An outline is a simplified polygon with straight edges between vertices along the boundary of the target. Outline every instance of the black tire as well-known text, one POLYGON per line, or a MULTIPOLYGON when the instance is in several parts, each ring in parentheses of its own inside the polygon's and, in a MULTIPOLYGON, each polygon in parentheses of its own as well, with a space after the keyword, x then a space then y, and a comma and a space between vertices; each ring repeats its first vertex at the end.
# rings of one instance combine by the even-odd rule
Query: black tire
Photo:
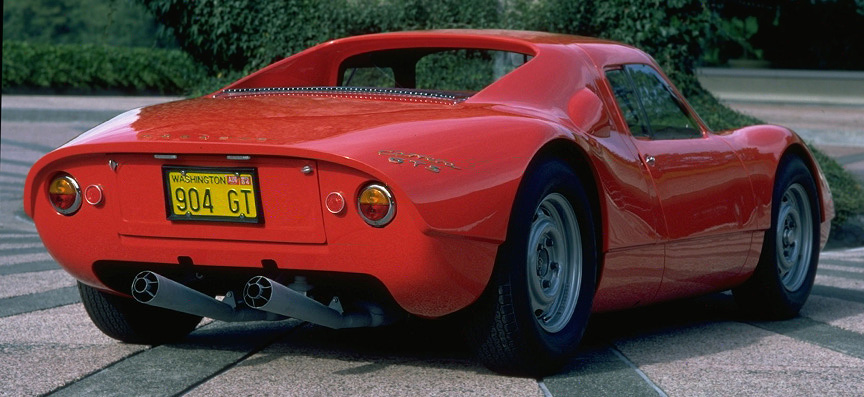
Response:
POLYGON ((776 177, 772 198, 771 227, 766 231, 760 259, 752 277, 743 285, 733 290, 733 295, 740 308, 748 315, 762 319, 787 319, 796 316, 806 301, 812 289, 817 268, 820 246, 820 204, 814 179, 808 168, 801 159, 795 156, 786 156, 781 160, 776 177))
POLYGON ((595 220, 588 197, 578 177, 565 163, 557 160, 539 161, 530 167, 519 189, 511 216, 506 242, 499 248, 494 272, 484 294, 470 312, 470 342, 479 360, 492 370, 502 373, 540 377, 556 371, 573 355, 586 328, 595 292, 597 265, 595 220), (571 210, 576 229, 565 226, 571 210), (547 292, 556 296, 549 299, 547 292), (557 218, 550 215, 557 211, 557 218))
POLYGON ((127 343, 148 344, 157 344, 179 340, 195 329, 202 317, 146 305, 131 299, 104 292, 79 282, 78 286, 83 305, 94 324, 105 334, 110 337, 127 343))

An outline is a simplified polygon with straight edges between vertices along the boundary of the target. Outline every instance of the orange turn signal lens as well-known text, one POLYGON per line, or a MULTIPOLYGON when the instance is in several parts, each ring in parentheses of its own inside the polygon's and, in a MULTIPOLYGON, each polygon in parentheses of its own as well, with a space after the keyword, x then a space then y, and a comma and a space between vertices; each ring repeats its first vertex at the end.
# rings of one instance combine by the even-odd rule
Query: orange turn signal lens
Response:
POLYGON ((391 222, 395 215, 396 203, 391 193, 385 186, 377 184, 371 184, 362 189, 358 197, 358 207, 361 217, 369 224, 376 227, 382 227, 391 222))
POLYGON ((68 174, 58 174, 50 183, 48 189, 48 196, 52 205, 57 212, 64 215, 72 215, 80 208, 82 200, 80 189, 76 180, 68 174))

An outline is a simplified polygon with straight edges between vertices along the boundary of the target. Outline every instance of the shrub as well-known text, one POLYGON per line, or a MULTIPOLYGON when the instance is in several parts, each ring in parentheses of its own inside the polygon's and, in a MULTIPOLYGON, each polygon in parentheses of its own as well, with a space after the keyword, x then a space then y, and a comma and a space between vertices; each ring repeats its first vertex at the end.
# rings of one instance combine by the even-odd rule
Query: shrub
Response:
POLYGON ((695 77, 694 69, 697 61, 701 56, 703 44, 716 29, 717 20, 712 12, 700 0, 671 0, 663 2, 656 0, 620 0, 611 2, 560 0, 510 0, 506 19, 509 26, 521 29, 547 31, 605 38, 633 45, 652 55, 681 90, 688 96, 699 93, 701 89, 695 77))
POLYGON ((692 70, 699 56, 702 43, 716 21, 700 0, 624 0, 613 2, 558 0, 441 0, 437 1, 411 0, 334 0, 323 2, 312 0, 285 0, 262 2, 251 0, 201 0, 190 6, 185 0, 139 0, 151 10, 161 22, 172 28, 181 47, 199 61, 217 70, 251 71, 317 43, 336 38, 358 34, 385 31, 448 28, 504 28, 548 31, 602 37, 625 42, 644 49, 655 57, 685 93, 690 94, 699 90, 692 70))
POLYGON ((199 84, 204 77, 204 70, 182 51, 140 48, 117 47, 87 44, 81 45, 65 44, 61 45, 39 44, 3 40, 2 51, 2 91, 48 88, 55 90, 72 90, 78 92, 105 90, 118 90, 136 92, 147 91, 169 94, 185 93, 199 84))
POLYGON ((160 21, 172 29, 180 46, 197 60, 215 70, 250 71, 261 67, 313 45, 329 40, 352 35, 385 31, 426 29, 430 28, 493 27, 498 21, 498 1, 438 0, 434 1, 416 0, 283 0, 269 1, 243 0, 197 0, 193 6, 185 0, 139 0, 152 11, 160 21))
POLYGON ((59 44, 77 44, 86 43, 141 47, 158 46, 156 47, 177 46, 164 34, 164 29, 141 4, 134 0, 3 0, 3 38, 7 40, 59 44))

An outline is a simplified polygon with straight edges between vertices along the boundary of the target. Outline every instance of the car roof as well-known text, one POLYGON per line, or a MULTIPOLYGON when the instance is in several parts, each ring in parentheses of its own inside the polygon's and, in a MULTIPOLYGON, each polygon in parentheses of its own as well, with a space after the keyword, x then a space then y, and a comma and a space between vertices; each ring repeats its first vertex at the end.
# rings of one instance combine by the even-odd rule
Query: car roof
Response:
POLYGON ((353 55, 383 50, 426 47, 451 48, 480 48, 520 53, 542 58, 559 58, 561 52, 554 49, 579 47, 589 54, 596 51, 633 52, 641 52, 634 48, 608 40, 562 34, 530 31, 450 29, 442 30, 412 31, 379 33, 347 37, 328 41, 307 49, 273 64, 234 83, 227 88, 245 88, 265 86, 301 86, 334 85, 333 77, 337 73, 332 68, 353 55), (303 71, 303 78, 298 74, 274 82, 270 77, 275 73, 288 70, 303 71), (320 66, 331 65, 329 69, 320 66))
POLYGON ((440 29, 436 30, 407 31, 378 33, 354 36, 333 40, 332 42, 362 41, 380 38, 390 40, 397 40, 401 38, 414 40, 423 39, 448 38, 469 41, 480 39, 496 40, 507 39, 535 44, 558 44, 562 45, 586 43, 600 43, 617 44, 616 42, 595 38, 582 36, 535 31, 508 30, 498 29, 440 29))

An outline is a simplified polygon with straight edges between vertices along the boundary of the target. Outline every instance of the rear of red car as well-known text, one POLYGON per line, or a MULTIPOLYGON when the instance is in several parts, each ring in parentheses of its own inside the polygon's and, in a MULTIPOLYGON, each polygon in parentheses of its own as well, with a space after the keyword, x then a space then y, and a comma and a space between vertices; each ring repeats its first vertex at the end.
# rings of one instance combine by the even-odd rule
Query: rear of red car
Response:
POLYGON ((128 295, 135 275, 149 269, 210 295, 240 294, 245 281, 260 273, 291 283, 296 277, 366 299, 394 302, 406 312, 435 318, 465 307, 480 295, 491 271, 498 243, 434 232, 401 185, 377 169, 387 163, 419 180, 442 181, 442 174, 459 172, 444 160, 414 157, 392 151, 387 143, 371 143, 362 131, 377 130, 399 134, 405 125, 389 125, 394 117, 421 118, 423 114, 446 107, 452 116, 487 111, 455 108, 451 105, 377 104, 382 114, 370 119, 368 103, 366 121, 345 109, 345 116, 312 117, 290 116, 306 112, 301 108, 346 102, 299 98, 273 98, 254 100, 202 99, 158 106, 122 116, 52 152, 32 167, 25 192, 25 210, 34 220, 48 250, 64 268, 88 285, 128 295), (286 107, 292 110, 257 119, 253 131, 228 110, 240 110, 251 105, 260 113, 286 107), (343 145, 368 154, 366 160, 338 152, 343 145), (300 132, 326 124, 330 130, 306 135, 300 132), (334 148, 333 152, 318 152, 316 145, 334 148), (180 126, 173 123, 185 119, 190 122, 180 126), (192 107, 197 113, 181 113, 192 107))
POLYGON ((75 277, 94 288, 127 294, 138 272, 152 270, 208 295, 238 294, 244 279, 264 273, 289 283, 299 279, 330 286, 363 299, 394 301, 403 311, 436 318, 466 307, 481 295, 491 274, 498 245, 503 242, 512 203, 521 175, 537 148, 556 134, 568 134, 552 123, 505 110, 496 97, 531 95, 544 103, 567 95, 565 91, 550 97, 542 86, 526 80, 532 64, 544 71, 552 66, 534 62, 538 42, 557 42, 562 37, 528 32, 506 34, 457 32, 388 34, 332 41, 282 60, 209 96, 130 111, 86 133, 43 158, 31 170, 24 197, 26 212, 33 218, 49 252, 75 277), (510 72, 529 65, 521 78, 510 72), (480 76, 474 82, 458 76, 480 76))
POLYGON ((532 32, 470 31, 437 31, 382 34, 332 41, 282 60, 209 96, 130 111, 82 135, 36 162, 28 177, 23 201, 51 255, 78 280, 82 300, 92 320, 105 334, 130 343, 160 343, 187 335, 203 317, 226 321, 297 319, 332 328, 379 326, 407 314, 436 319, 474 304, 469 329, 486 342, 476 343, 485 363, 501 370, 538 374, 554 367, 574 349, 590 313, 597 247, 592 213, 600 210, 577 181, 594 179, 589 168, 570 169, 589 162, 580 154, 594 140, 586 135, 604 122, 595 88, 596 66, 574 45, 591 39, 532 32), (521 289, 531 284, 532 296, 521 289))

